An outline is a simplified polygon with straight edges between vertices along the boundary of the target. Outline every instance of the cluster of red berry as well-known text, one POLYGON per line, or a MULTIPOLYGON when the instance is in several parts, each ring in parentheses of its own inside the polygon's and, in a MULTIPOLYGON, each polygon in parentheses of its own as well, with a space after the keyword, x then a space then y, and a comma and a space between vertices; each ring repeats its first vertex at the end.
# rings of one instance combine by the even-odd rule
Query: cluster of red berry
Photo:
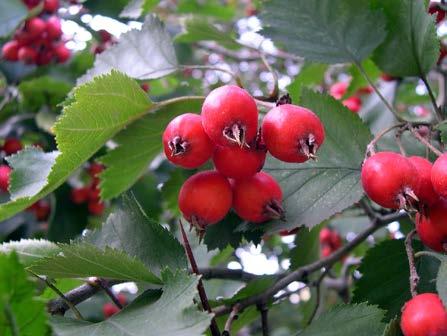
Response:
POLYGON ((337 250, 342 246, 342 239, 338 232, 327 227, 325 227, 320 231, 319 236, 320 245, 321 249, 321 253, 322 257, 327 257, 337 250))
POLYGON ((103 213, 105 208, 105 204, 100 199, 99 178, 98 176, 104 169, 103 165, 94 162, 89 165, 87 171, 90 178, 90 182, 85 186, 72 189, 71 194, 71 198, 72 202, 76 204, 80 204, 87 203, 88 210, 90 214, 94 215, 99 216, 103 213))
MULTIPOLYGON (((4 59, 13 62, 20 61, 27 64, 46 65, 55 60, 56 62, 63 63, 68 60, 70 56, 70 52, 65 45, 64 41, 61 40, 62 32, 60 19, 54 14, 59 7, 59 0, 43 0, 43 10, 38 16, 27 19, 17 30, 14 35, 13 39, 4 44, 2 48, 2 54, 4 59)), ((22 0, 30 10, 41 4, 42 0, 22 0)))
MULTIPOLYGON (((343 100, 342 100, 342 104, 350 110, 355 113, 359 112, 362 106, 362 101, 361 96, 371 94, 374 90, 369 86, 365 86, 367 87, 362 87, 357 90, 355 94, 343 100)), ((349 82, 345 81, 341 81, 333 84, 329 89, 329 94, 335 99, 339 100, 343 98, 346 93, 349 86, 349 82)))
MULTIPOLYGON (((102 308, 104 317, 106 319, 119 312, 120 308, 115 304, 110 302, 108 302, 104 304, 102 308)), ((125 295, 121 293, 119 293, 116 297, 120 303, 123 307, 127 304, 127 299, 125 295)))
POLYGON ((103 29, 102 29, 98 31, 98 34, 100 39, 98 43, 94 43, 92 46, 91 51, 95 54, 99 54, 117 42, 116 38, 111 34, 107 31, 103 29))
POLYGON ((189 113, 178 116, 169 123, 163 134, 164 151, 168 159, 175 164, 188 169, 197 168, 212 158, 216 170, 200 172, 192 176, 183 184, 178 197, 179 207, 184 217, 201 232, 209 224, 214 224, 223 219, 231 208, 243 219, 252 222, 259 223, 272 219, 284 219, 284 212, 282 205, 282 190, 276 180, 266 172, 261 172, 266 158, 267 151, 276 158, 283 161, 301 163, 316 157, 317 150, 324 142, 324 128, 319 118, 311 111, 303 107, 292 105, 286 100, 269 111, 263 120, 262 127, 258 130, 258 111, 255 100, 244 90, 237 86, 228 85, 212 90, 203 103, 201 115, 189 113))

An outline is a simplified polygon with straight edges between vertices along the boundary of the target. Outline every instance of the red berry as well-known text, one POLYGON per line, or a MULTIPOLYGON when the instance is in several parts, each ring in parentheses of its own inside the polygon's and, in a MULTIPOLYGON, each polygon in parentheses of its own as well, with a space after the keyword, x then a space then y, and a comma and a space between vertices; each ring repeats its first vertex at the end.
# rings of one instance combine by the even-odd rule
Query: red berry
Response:
POLYGON ((431 181, 434 189, 437 194, 443 197, 447 197, 447 153, 440 156, 434 163, 432 167, 431 174, 431 181))
POLYGON ((46 12, 53 13, 59 8, 59 0, 44 0, 44 9, 46 12))
POLYGON ((349 84, 348 82, 336 82, 338 83, 334 83, 329 89, 329 94, 334 98, 338 100, 342 98, 345 94, 348 88, 349 84))
POLYGON ((115 314, 119 312, 120 310, 116 305, 110 302, 108 302, 103 305, 103 313, 105 318, 108 318, 115 314))
POLYGON ((372 87, 370 86, 364 86, 366 87, 361 87, 357 89, 357 94, 362 95, 366 95, 370 94, 374 91, 372 87))
POLYGON ((103 29, 102 29, 98 31, 98 33, 102 42, 105 43, 111 41, 113 36, 107 31, 103 29))
POLYGON ((443 336, 447 335, 447 313, 439 296, 432 293, 423 293, 425 294, 420 294, 407 301, 403 307, 401 321, 400 325, 404 336, 443 336))
POLYGON ((101 164, 96 162, 92 162, 94 163, 91 163, 88 169, 88 172, 91 177, 94 178, 98 177, 99 174, 104 170, 104 166, 101 164))
POLYGON ((7 192, 9 187, 10 174, 12 169, 9 166, 5 165, 0 165, 0 190, 4 192, 7 192))
POLYGON ((117 296, 118 301, 120 302, 122 306, 125 306, 127 303, 127 298, 124 294, 120 293, 117 296))
POLYGON ((350 110, 355 113, 359 112, 362 106, 362 102, 360 98, 356 96, 352 96, 342 101, 342 104, 350 110))
POLYGON ((42 221, 46 220, 49 216, 51 211, 51 207, 49 202, 47 200, 41 199, 36 202, 27 209, 34 213, 35 216, 38 221, 42 221))
POLYGON ((208 225, 214 224, 223 219, 231 208, 232 200, 232 192, 230 184, 223 175, 216 171, 203 171, 192 176, 185 181, 179 192, 178 201, 179 207, 184 217, 199 230, 203 230, 208 225))
POLYGON ((85 202, 88 200, 89 196, 90 189, 85 187, 80 187, 82 188, 76 188, 71 190, 71 200, 76 204, 80 204, 85 202))
POLYGON ((342 246, 342 239, 340 235, 337 232, 333 231, 331 233, 331 238, 330 242, 331 246, 334 251, 338 249, 342 246))
POLYGON ((34 18, 28 19, 25 23, 25 29, 27 33, 28 33, 30 37, 35 38, 40 37, 44 32, 46 28, 46 25, 45 21, 38 17, 32 17, 34 18))
POLYGON ((383 72, 380 76, 380 77, 382 80, 387 82, 396 80, 397 78, 388 74, 384 73, 383 72))
POLYGON ((430 205, 436 203, 439 197, 433 188, 431 180, 431 174, 432 166, 431 162, 424 158, 417 156, 412 156, 407 159, 412 163, 416 170, 419 178, 419 186, 415 193, 419 200, 425 204, 430 205))
POLYGON ((230 85, 226 85, 211 91, 204 101, 202 108, 202 122, 204 130, 212 141, 217 144, 222 146, 234 144, 242 146, 253 141, 256 137, 258 129, 257 127, 258 121, 258 112, 256 104, 253 98, 244 90, 238 86, 230 85))
POLYGON ((149 92, 150 88, 150 85, 147 83, 143 83, 142 82, 141 87, 145 92, 149 92))
POLYGON ((261 170, 264 164, 266 156, 266 149, 264 144, 260 141, 251 142, 249 149, 245 146, 241 147, 237 146, 216 146, 213 155, 213 161, 217 170, 227 177, 237 179, 247 178, 252 176, 261 170))
POLYGON ((331 255, 333 251, 331 247, 328 245, 326 245, 322 247, 321 252, 322 257, 327 257, 331 255))
POLYGON ((18 52, 18 59, 23 62, 27 64, 34 64, 36 63, 38 54, 37 53, 32 47, 26 46, 24 46, 20 48, 18 52))
POLYGON ((64 43, 60 43, 54 47, 54 53, 58 62, 59 63, 63 63, 67 61, 70 57, 70 52, 68 48, 66 47, 64 43))
POLYGON ((190 113, 186 113, 176 117, 169 123, 164 132, 162 138, 165 155, 172 163, 188 169, 197 168, 209 160, 213 152, 214 146, 213 144, 205 132, 202 125, 202 116, 190 113))
POLYGON ((429 207, 425 214, 416 213, 416 227, 419 237, 424 244, 434 250, 440 252, 447 251, 447 201, 441 198, 437 203, 429 207))
POLYGON ((42 50, 38 55, 37 59, 36 64, 40 66, 48 65, 52 60, 54 55, 52 50, 42 50))
POLYGON ((88 210, 92 215, 99 216, 103 213, 105 208, 105 204, 103 202, 97 201, 89 201, 88 204, 88 210))
POLYGON ((378 204, 386 208, 397 209, 403 208, 411 205, 417 198, 414 192, 418 190, 419 182, 416 170, 410 161, 405 157, 399 154, 392 152, 380 152, 366 159, 363 165, 361 173, 361 178, 363 187, 369 198, 378 204))
POLYGON ((256 223, 260 223, 272 219, 284 219, 284 211, 282 207, 282 192, 281 188, 275 179, 268 174, 263 172, 260 172, 250 178, 239 180, 233 180, 233 207, 235 211, 242 219, 256 223))
POLYGON ((58 39, 61 37, 62 33, 61 23, 58 17, 54 16, 52 16, 47 20, 46 25, 46 30, 48 38, 53 39, 58 39))
POLYGON ((4 44, 2 48, 2 54, 4 59, 10 61, 18 61, 18 52, 20 44, 15 40, 11 40, 4 44))
POLYGON ((10 155, 14 154, 21 150, 23 147, 21 141, 15 138, 6 138, 5 140, 2 148, 5 153, 7 156, 10 155))
POLYGON ((96 184, 94 184, 92 188, 88 189, 88 199, 93 202, 101 200, 100 199, 100 189, 98 188, 96 184))
POLYGON ((440 7, 438 3, 434 2, 431 2, 429 6, 428 12, 431 14, 435 14, 436 22, 437 23, 438 23, 444 19, 446 14, 444 10, 440 7))
POLYGON ((320 244, 325 245, 323 244, 329 245, 331 244, 332 236, 332 231, 328 228, 326 227, 321 230, 319 234, 319 238, 320 244))
POLYGON ((288 104, 280 105, 270 110, 264 118, 262 128, 262 132, 263 138, 269 152, 276 158, 282 161, 299 163, 304 162, 311 158, 315 160, 317 149, 321 146, 324 141, 325 135, 324 128, 319 118, 311 111, 305 108, 299 106, 288 104))
POLYGON ((28 8, 29 9, 31 9, 35 7, 39 4, 41 0, 23 0, 23 1, 28 8))

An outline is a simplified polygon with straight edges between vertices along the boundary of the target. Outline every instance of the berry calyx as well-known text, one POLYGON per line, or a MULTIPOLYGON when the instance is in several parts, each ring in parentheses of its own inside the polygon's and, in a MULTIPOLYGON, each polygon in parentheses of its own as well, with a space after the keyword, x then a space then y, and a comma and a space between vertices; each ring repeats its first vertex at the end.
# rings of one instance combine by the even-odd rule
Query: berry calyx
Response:
POLYGON ((417 212, 416 219, 416 228, 419 236, 423 244, 438 252, 447 252, 447 201, 443 199, 439 199, 437 203, 429 207, 423 214, 417 212))
POLYGON ((432 166, 431 162, 426 159, 422 157, 417 156, 413 156, 408 158, 408 159, 413 165, 417 172, 419 179, 419 186, 415 193, 418 198, 423 204, 430 205, 436 203, 439 198, 433 187, 431 180, 431 174, 432 166))
POLYGON ((5 140, 2 148, 5 153, 6 156, 11 155, 16 153, 22 149, 23 147, 21 141, 15 138, 6 138, 5 140))
POLYGON ((238 180, 234 180, 232 184, 233 188, 233 207, 236 213, 243 219, 251 222, 258 223, 264 222, 273 219, 285 220, 285 213, 282 207, 282 192, 281 188, 275 179, 267 173, 260 172, 249 178, 238 180))
POLYGON ((246 145, 255 139, 257 134, 258 112, 256 104, 253 98, 243 89, 237 86, 231 85, 226 85, 215 89, 208 94, 203 104, 201 113, 203 127, 208 136, 215 144, 223 146, 236 144, 241 147, 246 145))
POLYGON ((213 144, 205 132, 202 125, 202 119, 200 115, 190 113, 186 113, 176 117, 169 123, 164 132, 162 138, 165 155, 171 162, 182 167, 190 169, 199 167, 211 158, 214 148, 213 144))
POLYGON ((432 293, 424 293, 416 296, 406 302, 402 310, 401 327, 404 336, 440 336, 447 335, 447 313, 439 296, 432 293))
POLYGON ((437 158, 432 167, 431 172, 431 181, 434 189, 437 194, 443 197, 447 197, 447 153, 437 158))
POLYGON ((316 153, 323 143, 325 136, 324 128, 319 118, 311 111, 303 107, 289 104, 280 105, 270 110, 264 118, 262 128, 262 132, 263 138, 269 152, 276 158, 285 162, 294 162, 301 163, 311 159, 316 159, 316 153))
POLYGON ((179 207, 185 219, 195 227, 201 233, 206 226, 214 224, 223 219, 230 209, 233 197, 231 187, 229 181, 220 173, 216 171, 203 171, 192 176, 187 179, 182 186, 179 193, 178 200, 179 207))
POLYGON ((12 170, 9 166, 5 165, 0 165, 0 190, 4 192, 7 192, 9 187, 10 175, 10 174, 12 170))
POLYGON ((363 187, 369 198, 381 206, 392 209, 413 208, 418 199, 415 193, 418 190, 419 182, 416 169, 407 158, 399 154, 392 152, 380 152, 370 157, 364 162, 361 173, 361 178, 363 187))
POLYGON ((2 50, 2 54, 4 59, 8 61, 18 61, 18 52, 20 45, 17 41, 13 40, 9 41, 3 45, 2 50))

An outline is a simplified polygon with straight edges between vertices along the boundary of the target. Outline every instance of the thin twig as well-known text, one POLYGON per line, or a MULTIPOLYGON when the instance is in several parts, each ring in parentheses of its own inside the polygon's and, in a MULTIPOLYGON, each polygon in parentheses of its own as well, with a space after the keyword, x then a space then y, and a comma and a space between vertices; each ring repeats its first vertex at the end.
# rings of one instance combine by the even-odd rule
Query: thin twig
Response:
POLYGON ((375 147, 377 142, 386 134, 396 128, 400 128, 406 126, 406 123, 399 123, 388 127, 384 129, 376 135, 373 139, 367 146, 365 157, 366 158, 371 154, 375 154, 375 147))
POLYGON ((268 97, 270 102, 271 101, 277 101, 279 96, 279 88, 278 77, 277 73, 269 63, 263 52, 261 52, 260 55, 262 61, 268 70, 272 75, 274 83, 274 86, 268 97))
POLYGON ((237 319, 238 317, 239 309, 239 305, 235 304, 233 307, 225 324, 223 334, 222 332, 222 336, 230 336, 231 334, 231 329, 233 321, 237 319))
POLYGON ((407 234, 407 236, 405 240, 405 246, 409 264, 410 274, 409 280, 410 282, 410 291, 413 298, 417 295, 417 287, 419 280, 419 278, 415 264, 414 251, 412 246, 412 242, 413 238, 416 233, 416 230, 412 230, 411 232, 407 234))
POLYGON ((410 125, 408 126, 410 130, 410 131, 417 140, 418 140, 425 146, 438 156, 441 156, 443 153, 436 148, 426 139, 422 136, 410 125))
MULTIPOLYGON (((181 220, 179 222, 182 237, 184 244, 184 248, 191 266, 192 271, 197 275, 199 275, 198 267, 193 254, 186 234, 183 227, 181 220)), ((212 313, 211 307, 208 300, 203 284, 202 280, 199 278, 197 287, 199 295, 202 305, 203 309, 207 311, 208 313, 212 313)), ((213 315, 210 325, 210 329, 212 336, 220 336, 220 332, 216 321, 213 315)))
POLYGON ((442 115, 433 92, 431 88, 425 75, 421 75, 420 77, 424 84, 427 89, 428 93, 434 109, 436 117, 438 121, 442 121, 443 120, 442 115))
POLYGON ((116 295, 113 292, 109 286, 109 284, 106 279, 97 278, 92 283, 97 285, 104 290, 105 293, 109 296, 112 301, 119 309, 123 309, 123 306, 116 295))
POLYGON ((316 281, 314 285, 316 289, 316 303, 307 323, 309 326, 315 317, 320 305, 321 297, 321 284, 324 278, 329 272, 331 268, 329 267, 324 270, 316 281))
POLYGON ((261 318, 262 334, 264 336, 268 336, 269 334, 268 315, 268 308, 266 304, 264 303, 262 304, 258 304, 257 307, 261 314, 261 318))
POLYGON ((238 86, 243 87, 242 81, 240 77, 237 74, 230 70, 224 68, 212 66, 204 65, 178 65, 179 69, 190 69, 209 70, 216 71, 226 73, 232 77, 235 81, 238 86))
POLYGON ((395 134, 395 139, 396 143, 398 146, 400 151, 403 156, 406 156, 406 152, 404 147, 403 146, 402 141, 402 137, 401 139, 404 129, 401 128, 397 130, 395 134))

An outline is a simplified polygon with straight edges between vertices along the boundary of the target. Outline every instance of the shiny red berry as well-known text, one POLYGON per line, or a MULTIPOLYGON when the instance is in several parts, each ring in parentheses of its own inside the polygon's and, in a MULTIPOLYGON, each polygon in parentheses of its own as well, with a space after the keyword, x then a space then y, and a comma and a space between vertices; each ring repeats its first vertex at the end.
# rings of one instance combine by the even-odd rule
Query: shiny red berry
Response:
POLYGON ((447 197, 447 153, 440 156, 434 163, 432 167, 431 174, 431 181, 434 189, 437 194, 443 197, 447 197))
POLYGON ((258 129, 258 112, 256 104, 253 98, 244 90, 238 86, 230 85, 226 85, 211 91, 204 101, 202 108, 202 123, 205 131, 211 140, 215 143, 222 146, 235 144, 242 146, 253 141, 256 137, 258 129))
POLYGON ((355 113, 359 112, 362 106, 362 102, 360 98, 356 96, 352 96, 342 101, 342 104, 350 110, 355 113))
POLYGON ((419 182, 416 169, 407 158, 399 154, 392 152, 380 152, 366 159, 363 165, 361 173, 362 184, 365 191, 369 198, 378 204, 384 207, 394 209, 409 207, 418 199, 415 193, 419 187, 419 182))
POLYGON ((335 231, 332 231, 331 234, 331 238, 330 242, 331 246, 334 251, 339 249, 342 245, 342 239, 340 235, 335 231))
POLYGON ((70 57, 70 53, 71 54, 69 50, 65 45, 64 43, 60 43, 54 47, 54 52, 56 59, 58 63, 63 63, 67 61, 70 57))
POLYGON ((284 104, 276 107, 269 111, 263 120, 262 131, 263 138, 269 152, 276 158, 285 162, 294 162, 301 163, 306 161, 311 158, 315 160, 317 151, 324 142, 325 134, 323 125, 318 117, 311 111, 305 108, 299 106, 288 104, 284 104))
POLYGON ((3 150, 7 156, 10 155, 14 154, 21 150, 23 147, 21 141, 15 138, 6 138, 5 140, 2 148, 3 150))
POLYGON ((203 230, 208 225, 214 224, 223 219, 231 208, 232 200, 232 192, 230 184, 226 178, 220 173, 216 171, 206 171, 195 174, 186 180, 180 190, 178 198, 179 207, 184 217, 199 230, 203 230))
POLYGON ((35 38, 39 37, 44 33, 46 28, 46 24, 44 20, 38 17, 34 17, 29 19, 25 22, 25 29, 27 33, 28 33, 30 37, 35 38))
POLYGON ((164 152, 167 158, 173 163, 182 167, 190 169, 199 167, 211 158, 214 148, 213 144, 205 132, 202 125, 202 116, 191 113, 187 113, 176 117, 169 123, 164 132, 162 138, 164 148, 164 152))
POLYGON ((417 156, 413 156, 408 158, 408 159, 413 165, 417 172, 419 179, 419 186, 415 193, 419 200, 423 203, 429 205, 436 203, 439 198, 437 194, 434 190, 431 180, 431 174, 432 166, 431 162, 426 159, 422 157, 417 156))
POLYGON ((71 197, 70 197, 73 203, 78 204, 79 204, 83 203, 87 201, 89 197, 90 189, 86 187, 81 187, 79 188, 75 188, 71 190, 71 197))
POLYGON ((425 245, 438 252, 447 252, 447 201, 443 199, 439 199, 437 203, 428 207, 427 211, 424 211, 425 214, 417 213, 416 218, 416 229, 421 240, 425 245))
POLYGON ((281 188, 275 179, 267 173, 260 172, 250 178, 238 180, 234 180, 232 184, 233 188, 233 207, 236 213, 243 219, 255 223, 259 223, 273 219, 284 219, 285 214, 282 205, 282 192, 281 188))
POLYGON ((342 98, 345 94, 347 91, 349 84, 348 82, 335 82, 329 89, 329 94, 334 98, 338 100, 342 98))
POLYGON ((331 255, 333 251, 330 245, 324 245, 321 249, 321 256, 323 257, 327 257, 331 255))
POLYGON ((108 302, 104 304, 102 310, 103 308, 103 314, 105 318, 108 318, 115 314, 119 312, 120 310, 116 305, 110 302, 108 302))
POLYGON ((88 168, 88 172, 91 177, 94 178, 98 177, 99 174, 104 170, 104 166, 101 164, 96 162, 92 162, 89 166, 88 168))
POLYGON ((32 47, 28 46, 24 46, 20 48, 18 52, 18 59, 26 64, 35 64, 37 60, 38 54, 32 47))
POLYGON ((88 209, 89 213, 93 215, 98 216, 102 215, 105 209, 105 204, 102 202, 98 200, 93 200, 95 201, 89 201, 88 204, 88 209))
POLYGON ((11 169, 9 166, 5 165, 0 165, 0 190, 4 192, 7 192, 9 187, 9 184, 11 169))
POLYGON ((18 61, 18 52, 20 45, 16 40, 12 40, 5 43, 2 48, 2 54, 4 59, 8 61, 18 61))
POLYGON ((46 25, 46 30, 48 38, 53 39, 58 39, 61 37, 62 33, 61 23, 59 18, 55 16, 52 16, 47 20, 46 25))
POLYGON ((100 37, 101 41, 105 43, 111 41, 113 37, 114 36, 107 31, 103 29, 102 29, 98 31, 98 33, 100 37))
POLYGON ((320 244, 327 244, 327 245, 331 244, 332 238, 332 231, 328 228, 326 227, 321 230, 319 234, 319 238, 320 244))
POLYGON ((54 13, 59 7, 59 0, 44 0, 44 10, 49 13, 54 13))
POLYGON ((431 293, 424 293, 416 296, 406 302, 402 310, 401 327, 404 336, 443 336, 447 335, 447 313, 441 300, 438 295, 431 293))

